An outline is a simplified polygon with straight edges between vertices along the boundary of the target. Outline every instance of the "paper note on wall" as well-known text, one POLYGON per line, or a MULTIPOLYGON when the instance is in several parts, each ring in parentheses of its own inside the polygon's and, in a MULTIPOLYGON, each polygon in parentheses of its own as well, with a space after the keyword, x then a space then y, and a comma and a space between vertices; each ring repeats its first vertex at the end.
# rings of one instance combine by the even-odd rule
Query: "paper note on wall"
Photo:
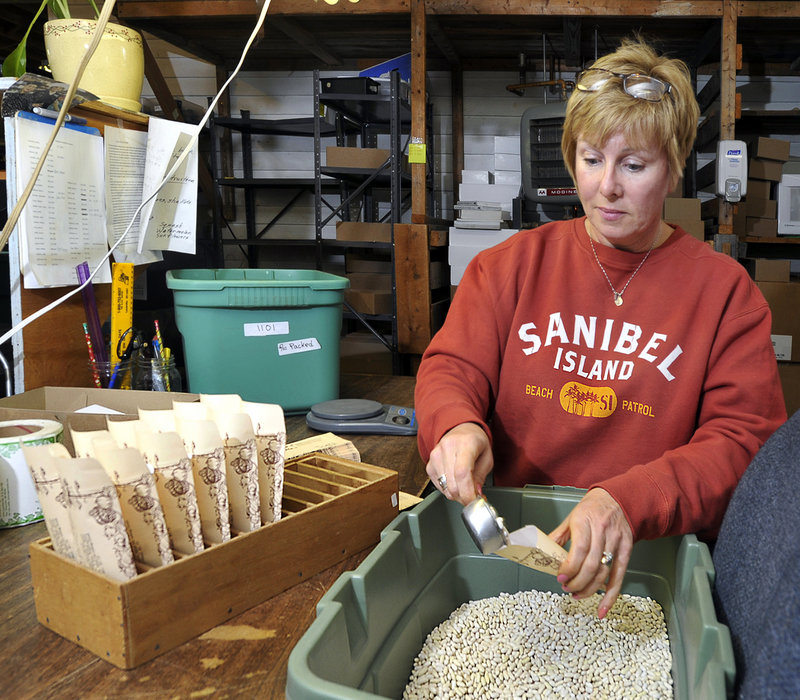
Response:
MULTIPOLYGON (((138 244, 139 253, 145 249, 162 250, 191 254, 195 254, 198 154, 196 142, 178 168, 159 192, 147 202, 141 213, 141 231, 138 244)), ((150 117, 147 146, 147 159, 144 176, 144 199, 150 198, 154 191, 174 165, 198 128, 195 124, 191 125, 150 117)))
POLYGON ((114 261, 141 264, 159 261, 163 258, 160 252, 145 250, 139 254, 138 247, 140 229, 138 219, 130 225, 142 200, 146 154, 148 136, 146 132, 108 126, 104 129, 105 163, 105 184, 108 239, 110 248, 125 234, 125 239, 114 250, 114 261))
MULTIPOLYGON (((103 155, 103 140, 95 129, 68 127, 59 131, 35 186, 18 222, 20 264, 26 289, 71 285, 77 282, 75 267, 87 260, 91 269, 102 265, 94 278, 95 283, 110 282, 110 269, 107 261, 101 265, 101 261, 107 252, 104 198, 103 155)), ((36 165, 53 128, 51 122, 20 112, 14 118, 15 157, 17 198, 31 179, 36 165)))

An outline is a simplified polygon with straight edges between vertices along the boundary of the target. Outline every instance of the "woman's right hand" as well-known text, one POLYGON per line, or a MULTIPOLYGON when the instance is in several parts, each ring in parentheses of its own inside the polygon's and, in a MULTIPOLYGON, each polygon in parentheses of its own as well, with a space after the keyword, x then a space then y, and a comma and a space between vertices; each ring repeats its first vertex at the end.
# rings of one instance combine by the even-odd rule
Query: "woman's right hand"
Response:
POLYGON ((448 499, 455 500, 465 505, 473 501, 479 494, 486 478, 493 467, 493 457, 489 438, 481 427, 473 423, 464 423, 456 426, 444 434, 432 451, 426 467, 427 474, 431 480, 448 499), (442 488, 441 477, 445 477, 446 487, 442 488))

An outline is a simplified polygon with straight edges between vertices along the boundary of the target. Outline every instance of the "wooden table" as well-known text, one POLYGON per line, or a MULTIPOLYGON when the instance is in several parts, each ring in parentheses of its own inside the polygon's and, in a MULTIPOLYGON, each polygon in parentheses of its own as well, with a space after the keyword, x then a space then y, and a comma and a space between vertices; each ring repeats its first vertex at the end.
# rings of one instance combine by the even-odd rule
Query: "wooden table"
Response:
MULTIPOLYGON (((288 658, 292 648, 313 621, 317 602, 341 573, 356 568, 368 551, 359 553, 202 635, 132 670, 120 670, 37 623, 28 560, 28 543, 47 535, 43 522, 0 532, 0 657, 5 662, 0 678, 0 698, 15 700, 23 698, 193 698, 284 698, 288 658)), ((413 437, 346 435, 357 446, 364 462, 398 470, 400 489, 419 496, 428 481, 413 437)), ((344 398, 365 398, 412 407, 414 378, 364 375, 343 377, 340 395, 344 398)), ((287 417, 287 439, 292 442, 318 433, 307 428, 303 416, 287 417)))

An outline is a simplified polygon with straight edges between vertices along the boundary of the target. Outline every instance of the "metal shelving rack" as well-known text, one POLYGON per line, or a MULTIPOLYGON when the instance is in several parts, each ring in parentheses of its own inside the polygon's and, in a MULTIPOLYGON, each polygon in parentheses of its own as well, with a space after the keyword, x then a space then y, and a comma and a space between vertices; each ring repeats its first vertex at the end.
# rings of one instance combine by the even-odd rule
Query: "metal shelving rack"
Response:
MULTIPOLYGON (((315 217, 318 263, 320 269, 324 266, 326 250, 383 248, 391 250, 392 274, 392 314, 364 315, 349 306, 347 314, 355 318, 391 351, 394 373, 404 373, 403 359, 398 351, 396 282, 394 270, 394 232, 391 242, 372 242, 323 239, 323 228, 333 220, 350 221, 353 205, 361 201, 361 216, 364 221, 397 224, 410 207, 411 179, 403 166, 403 155, 406 145, 402 139, 410 133, 411 115, 410 102, 402 95, 399 72, 390 72, 388 91, 375 94, 322 92, 319 71, 314 71, 315 217), (390 156, 378 169, 322 166, 323 107, 333 113, 338 145, 346 146, 346 135, 355 133, 360 148, 376 147, 379 134, 388 135, 390 156), (338 183, 341 199, 338 205, 332 205, 323 199, 323 188, 329 183, 338 183), (388 212, 380 217, 376 198, 380 194, 389 201, 388 212), (390 341, 375 326, 382 323, 391 325, 390 341)), ((433 155, 429 147, 428 158, 432 163, 433 155)))

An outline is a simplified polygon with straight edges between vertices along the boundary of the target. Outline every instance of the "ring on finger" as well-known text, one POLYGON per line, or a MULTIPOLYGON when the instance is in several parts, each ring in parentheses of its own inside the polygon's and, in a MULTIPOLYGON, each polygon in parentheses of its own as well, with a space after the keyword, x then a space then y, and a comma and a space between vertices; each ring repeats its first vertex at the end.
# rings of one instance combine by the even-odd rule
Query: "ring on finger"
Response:
POLYGON ((600 561, 602 565, 611 567, 614 557, 613 553, 610 551, 604 551, 600 561))
POLYGON ((440 475, 437 480, 438 483, 442 491, 446 491, 448 487, 447 483, 447 479, 445 475, 440 475))

